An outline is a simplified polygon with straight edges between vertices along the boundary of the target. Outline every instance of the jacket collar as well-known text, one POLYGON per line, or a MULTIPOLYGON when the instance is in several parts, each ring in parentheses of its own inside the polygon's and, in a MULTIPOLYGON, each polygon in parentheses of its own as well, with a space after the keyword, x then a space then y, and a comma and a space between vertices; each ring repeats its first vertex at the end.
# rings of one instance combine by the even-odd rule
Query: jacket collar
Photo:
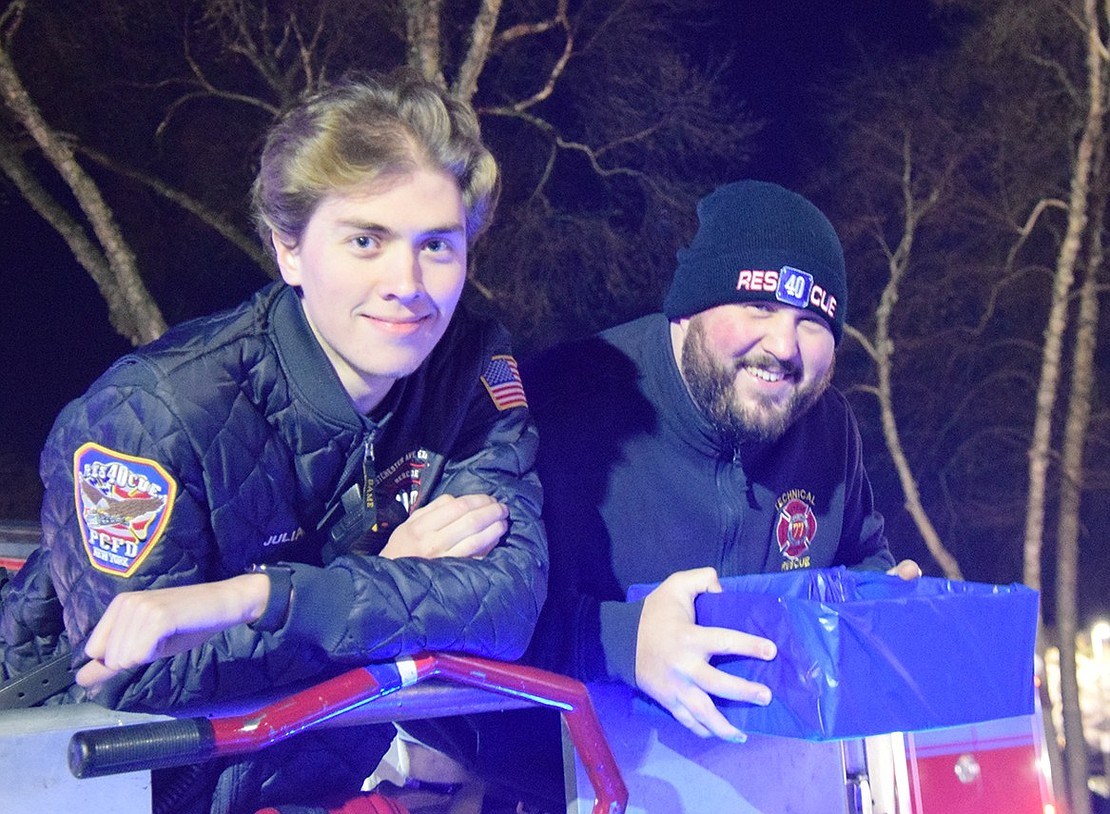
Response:
POLYGON ((670 322, 663 314, 655 314, 645 318, 649 323, 641 363, 646 372, 650 388, 661 396, 659 403, 670 407, 661 411, 662 420, 676 436, 703 454, 721 458, 732 458, 736 452, 730 442, 726 441, 695 403, 680 372, 671 341, 670 322))
MULTIPOLYGON (((359 414, 309 325, 296 290, 291 286, 279 282, 274 284, 278 287, 268 312, 270 333, 273 339, 282 368, 298 400, 310 405, 328 421, 359 428, 382 423, 384 418, 373 422, 359 414)), ((402 385, 398 381, 374 415, 385 415, 398 398, 402 385)))

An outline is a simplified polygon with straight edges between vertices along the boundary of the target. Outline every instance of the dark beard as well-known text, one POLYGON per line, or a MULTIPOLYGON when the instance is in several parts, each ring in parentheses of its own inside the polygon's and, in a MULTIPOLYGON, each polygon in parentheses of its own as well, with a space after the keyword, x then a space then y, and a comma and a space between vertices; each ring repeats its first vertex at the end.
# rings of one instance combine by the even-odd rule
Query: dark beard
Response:
POLYGON ((813 406, 831 383, 835 364, 831 364, 825 376, 809 385, 794 391, 787 403, 770 414, 749 409, 734 400, 734 384, 738 369, 738 364, 723 365, 717 362, 709 351, 705 332, 699 319, 695 316, 690 322, 682 351, 681 372, 694 402, 726 442, 736 448, 747 442, 765 443, 777 440, 802 415, 813 406))

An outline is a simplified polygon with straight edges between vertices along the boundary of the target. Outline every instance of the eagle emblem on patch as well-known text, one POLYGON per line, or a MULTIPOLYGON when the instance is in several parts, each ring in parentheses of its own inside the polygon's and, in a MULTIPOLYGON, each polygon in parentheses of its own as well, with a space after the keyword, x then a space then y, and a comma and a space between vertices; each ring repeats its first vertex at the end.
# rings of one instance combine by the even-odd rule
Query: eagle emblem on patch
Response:
POLYGON ((803 490, 792 490, 779 498, 776 504, 778 514, 775 532, 777 544, 782 555, 792 562, 802 560, 808 552, 817 530, 817 520, 812 508, 813 496, 803 490))
POLYGON ((120 577, 131 577, 153 549, 169 521, 177 491, 177 484, 161 465, 152 460, 128 455, 89 441, 74 453, 74 482, 76 507, 86 553, 94 569, 120 577))

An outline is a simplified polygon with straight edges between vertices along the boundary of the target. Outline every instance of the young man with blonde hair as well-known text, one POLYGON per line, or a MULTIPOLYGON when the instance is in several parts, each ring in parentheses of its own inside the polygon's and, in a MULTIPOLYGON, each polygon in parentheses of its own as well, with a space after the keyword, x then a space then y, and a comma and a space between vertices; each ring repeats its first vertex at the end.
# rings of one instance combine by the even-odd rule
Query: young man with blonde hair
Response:
MULTIPOLYGON (((457 308, 466 278, 468 249, 487 224, 496 200, 499 170, 480 138, 475 113, 429 82, 401 74, 339 82, 304 99, 281 117, 269 133, 253 193, 260 233, 273 248, 282 278, 235 309, 185 324, 119 361, 59 416, 43 455, 43 545, 20 574, 4 610, 8 668, 15 668, 50 632, 29 622, 60 601, 78 685, 70 694, 116 708, 161 711, 222 701, 425 649, 459 650, 509 660, 522 654, 544 598, 547 560, 540 513, 541 492, 533 467, 537 439, 504 330, 457 308)), ((392 726, 305 734, 243 762, 209 765, 194 785, 205 793, 174 811, 253 811, 262 806, 312 803, 331 793, 355 793, 393 737, 392 726)))

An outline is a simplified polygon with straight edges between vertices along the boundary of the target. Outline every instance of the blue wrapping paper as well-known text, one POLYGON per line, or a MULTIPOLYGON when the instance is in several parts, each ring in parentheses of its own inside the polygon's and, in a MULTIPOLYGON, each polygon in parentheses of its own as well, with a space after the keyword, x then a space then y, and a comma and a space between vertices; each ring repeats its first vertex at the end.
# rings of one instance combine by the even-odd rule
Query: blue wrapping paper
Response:
MULTIPOLYGON (((724 715, 742 731, 823 741, 961 725, 1033 713, 1034 705, 1034 658, 1039 596, 1023 584, 1003 586, 924 577, 910 582, 880 573, 831 568, 721 579, 723 594, 702 594, 696 601, 697 620, 700 625, 733 628, 774 640, 779 654, 770 662, 731 656, 716 657, 713 663, 725 672, 770 686, 774 698, 768 707, 716 699, 724 715)), ((640 599, 654 586, 632 586, 628 599, 640 599)))

